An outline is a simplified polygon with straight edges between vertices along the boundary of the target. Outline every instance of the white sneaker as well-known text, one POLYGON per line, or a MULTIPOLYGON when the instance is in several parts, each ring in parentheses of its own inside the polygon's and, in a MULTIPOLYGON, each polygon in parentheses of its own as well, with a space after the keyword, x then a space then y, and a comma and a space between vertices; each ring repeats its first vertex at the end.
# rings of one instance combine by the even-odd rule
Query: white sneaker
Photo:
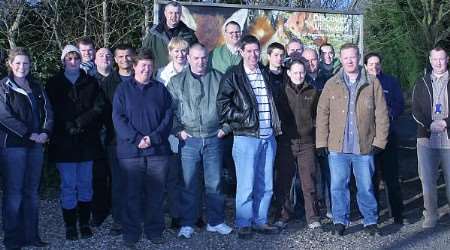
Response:
POLYGON ((308 226, 309 229, 316 229, 321 227, 321 223, 317 221, 310 223, 308 226))
POLYGON ((326 216, 328 219, 332 219, 333 217, 332 218, 332 213, 330 212, 328 212, 327 211, 326 216))
POLYGON ((206 230, 209 232, 216 232, 222 235, 227 235, 231 233, 232 232, 232 228, 225 224, 226 223, 222 223, 215 226, 211 226, 210 224, 207 224, 207 226, 206 230))
POLYGON ((194 233, 194 229, 192 227, 188 226, 182 226, 178 234, 178 237, 182 237, 188 239, 190 239, 191 238, 193 233, 194 233))
POLYGON ((436 226, 438 219, 437 217, 425 217, 425 218, 422 224, 422 228, 426 229, 427 228, 434 228, 436 226))

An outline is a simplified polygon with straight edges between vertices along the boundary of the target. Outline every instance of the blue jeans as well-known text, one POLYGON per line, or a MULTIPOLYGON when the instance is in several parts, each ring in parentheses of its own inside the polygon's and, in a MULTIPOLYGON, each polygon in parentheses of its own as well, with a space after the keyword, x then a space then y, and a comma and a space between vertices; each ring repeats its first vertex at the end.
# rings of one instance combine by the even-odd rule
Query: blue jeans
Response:
POLYGON ((93 194, 92 181, 92 173, 93 161, 87 161, 83 162, 73 162, 55 163, 59 171, 61 183, 61 192, 60 196, 62 208, 67 209, 74 209, 77 205, 78 201, 85 202, 91 202, 93 194))
POLYGON ((40 240, 38 231, 39 197, 38 191, 39 187, 43 162, 43 148, 39 144, 31 148, 20 147, 14 148, 3 148, 1 151, 1 163, 3 179, 3 206, 2 213, 3 217, 4 243, 5 247, 22 246, 28 245, 40 240))
POLYGON ((201 166, 203 166, 205 192, 206 196, 206 211, 208 224, 215 226, 224 222, 225 218, 224 213, 224 197, 222 193, 221 179, 223 168, 223 140, 215 137, 205 138, 197 138, 191 137, 184 141, 180 142, 181 146, 180 151, 181 162, 184 184, 182 188, 180 208, 181 214, 181 224, 184 226, 193 226, 197 220, 199 215, 200 195, 203 193, 198 190, 200 177, 199 175, 201 166))
POLYGON ((254 137, 240 136, 235 136, 232 152, 236 167, 237 186, 236 193, 236 226, 239 228, 250 226, 253 224, 259 225, 266 224, 268 212, 273 192, 273 167, 277 145, 274 136, 263 139, 254 137))
POLYGON ((450 203, 450 149, 431 148, 417 143, 418 171, 422 186, 423 193, 424 207, 423 216, 428 219, 438 218, 439 215, 438 210, 437 182, 439 177, 439 171, 438 173, 439 166, 441 166, 446 186, 447 202, 450 203))
POLYGON ((140 239, 142 232, 142 221, 144 224, 144 232, 147 238, 161 235, 165 227, 164 220, 163 205, 165 190, 165 183, 167 175, 169 156, 163 155, 159 156, 144 156, 135 158, 123 159, 119 159, 119 163, 122 169, 123 179, 123 204, 121 220, 122 224, 123 240, 127 242, 136 242, 140 239))
POLYGON ((350 194, 348 185, 350 178, 352 169, 355 177, 357 188, 357 201, 359 209, 363 217, 364 226, 375 224, 377 224, 378 217, 377 210, 377 202, 374 195, 374 191, 372 181, 372 177, 374 173, 374 160, 373 155, 361 155, 330 152, 328 157, 331 177, 332 216, 334 224, 340 223, 345 225, 349 225, 350 221, 349 217, 350 213, 350 194))

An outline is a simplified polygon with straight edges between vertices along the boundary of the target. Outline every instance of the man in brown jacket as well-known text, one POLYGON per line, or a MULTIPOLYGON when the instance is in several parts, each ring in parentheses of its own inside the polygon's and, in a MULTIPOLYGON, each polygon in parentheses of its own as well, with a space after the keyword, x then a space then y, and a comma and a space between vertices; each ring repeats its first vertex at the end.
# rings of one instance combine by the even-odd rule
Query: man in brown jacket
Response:
POLYGON ((351 44, 344 44, 340 51, 340 58, 343 68, 327 82, 320 97, 317 112, 316 147, 321 155, 328 155, 331 177, 332 214, 335 230, 339 235, 343 235, 345 228, 349 223, 349 212, 350 196, 348 185, 352 168, 358 188, 357 197, 359 209, 364 218, 364 229, 371 235, 378 234, 377 223, 378 218, 377 211, 377 203, 374 196, 372 178, 374 171, 374 154, 381 152, 386 145, 389 127, 388 111, 380 82, 373 76, 366 74, 365 70, 357 64, 360 58, 358 46, 351 44))

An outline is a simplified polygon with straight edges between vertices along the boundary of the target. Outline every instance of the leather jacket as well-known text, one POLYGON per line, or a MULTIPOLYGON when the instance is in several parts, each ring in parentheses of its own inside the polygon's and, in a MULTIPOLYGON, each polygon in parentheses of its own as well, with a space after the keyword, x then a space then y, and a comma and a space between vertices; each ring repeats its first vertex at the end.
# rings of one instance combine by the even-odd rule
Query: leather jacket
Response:
MULTIPOLYGON (((217 100, 217 109, 219 113, 219 119, 222 124, 227 123, 230 125, 235 136, 236 135, 259 137, 259 126, 257 104, 256 96, 253 92, 252 87, 243 66, 242 60, 241 63, 230 68, 227 71, 221 80, 217 100)), ((265 82, 270 105, 272 122, 272 127, 275 135, 281 135, 281 124, 275 104, 274 97, 278 93, 274 93, 274 89, 269 79, 269 73, 266 68, 260 65, 259 68, 265 82)))

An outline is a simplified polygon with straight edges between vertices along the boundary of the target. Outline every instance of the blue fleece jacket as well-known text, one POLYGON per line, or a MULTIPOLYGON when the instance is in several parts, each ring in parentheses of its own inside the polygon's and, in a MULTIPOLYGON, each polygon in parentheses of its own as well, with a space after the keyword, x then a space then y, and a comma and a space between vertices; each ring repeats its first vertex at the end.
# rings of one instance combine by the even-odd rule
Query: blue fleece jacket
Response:
POLYGON ((401 89, 400 84, 398 79, 392 76, 385 74, 381 72, 377 77, 381 83, 388 108, 389 115, 390 121, 396 120, 400 116, 404 110, 404 100, 401 89))
POLYGON ((117 138, 117 150, 118 158, 133 158, 145 156, 160 155, 167 155, 171 153, 168 141, 168 137, 172 127, 172 119, 173 115, 171 107, 171 97, 169 93, 162 83, 152 80, 148 85, 140 85, 133 78, 131 81, 123 82, 118 86, 113 101, 113 112, 112 116, 117 138), (139 149, 138 144, 144 136, 150 136, 151 146, 145 149, 139 149))

